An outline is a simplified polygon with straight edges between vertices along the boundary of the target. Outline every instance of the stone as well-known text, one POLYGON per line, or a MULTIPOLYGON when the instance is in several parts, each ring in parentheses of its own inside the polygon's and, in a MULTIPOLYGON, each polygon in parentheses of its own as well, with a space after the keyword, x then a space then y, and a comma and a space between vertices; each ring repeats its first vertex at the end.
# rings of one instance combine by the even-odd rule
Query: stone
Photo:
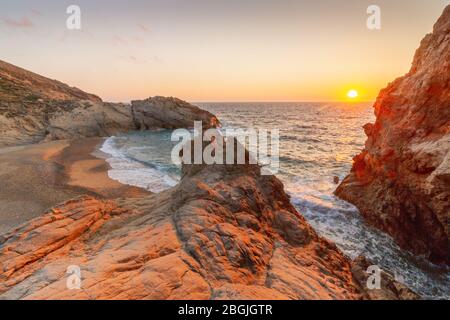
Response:
POLYGON ((183 169, 184 176, 178 185, 164 192, 141 197, 105 201, 89 196, 79 197, 57 206, 38 218, 3 236, 0 248, 0 299, 284 299, 371 299, 352 271, 352 262, 333 244, 318 235, 292 205, 282 183, 274 176, 262 176, 259 165, 204 165, 184 165, 183 169), (72 289, 68 284, 68 268, 78 268, 80 289, 72 289))
POLYGON ((72 139, 87 137, 105 137, 134 130, 145 130, 167 128, 189 128, 194 126, 194 121, 202 121, 206 127, 218 126, 219 122, 215 116, 208 112, 179 99, 162 97, 149 98, 142 101, 135 101, 131 104, 111 103, 103 102, 99 97, 69 86, 58 81, 49 79, 4 62, 0 60, 0 147, 23 145, 53 140, 72 139))
POLYGON ((364 128, 368 138, 363 151, 355 157, 353 167, 350 173, 336 190, 338 196, 356 205, 364 218, 370 223, 391 235, 401 247, 437 263, 449 264, 449 229, 448 224, 450 212, 450 31, 450 6, 447 6, 434 27, 433 33, 425 37, 415 55, 411 70, 404 76, 394 81, 381 91, 374 106, 376 118, 375 124, 368 124, 364 128))

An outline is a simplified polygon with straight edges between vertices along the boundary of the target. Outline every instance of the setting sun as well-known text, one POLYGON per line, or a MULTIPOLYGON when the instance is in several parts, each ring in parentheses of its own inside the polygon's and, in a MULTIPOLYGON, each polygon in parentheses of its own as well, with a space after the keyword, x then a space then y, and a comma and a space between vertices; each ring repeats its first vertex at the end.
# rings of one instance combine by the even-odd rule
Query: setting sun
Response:
POLYGON ((357 91, 352 89, 353 90, 350 90, 347 94, 347 95, 349 98, 354 99, 358 97, 358 93, 357 91))

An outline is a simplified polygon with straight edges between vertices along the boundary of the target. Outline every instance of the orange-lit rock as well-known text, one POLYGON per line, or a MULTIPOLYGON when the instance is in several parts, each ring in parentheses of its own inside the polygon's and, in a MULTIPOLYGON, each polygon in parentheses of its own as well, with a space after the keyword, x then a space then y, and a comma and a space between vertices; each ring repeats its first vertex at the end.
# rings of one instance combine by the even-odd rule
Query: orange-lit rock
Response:
POLYGON ((363 127, 368 137, 365 148, 360 155, 356 156, 351 173, 336 190, 338 196, 356 205, 364 217, 371 223, 390 234, 402 247, 424 256, 437 263, 449 263, 449 230, 448 221, 450 213, 450 6, 446 7, 443 14, 434 27, 434 31, 423 39, 415 55, 412 67, 409 73, 393 82, 385 89, 381 91, 374 107, 377 118, 375 123, 363 127))
POLYGON ((178 186, 159 194, 148 195, 138 198, 103 201, 87 196, 74 199, 54 208, 44 215, 5 235, 0 241, 0 299, 365 299, 387 297, 394 299, 406 298, 385 284, 388 293, 368 294, 363 278, 364 270, 355 268, 334 244, 318 236, 305 220, 292 206, 281 182, 275 176, 262 176, 257 165, 197 165, 183 167, 184 176, 178 186), (70 275, 66 273, 70 266, 80 267, 81 275, 80 289, 72 289, 66 285, 70 275))

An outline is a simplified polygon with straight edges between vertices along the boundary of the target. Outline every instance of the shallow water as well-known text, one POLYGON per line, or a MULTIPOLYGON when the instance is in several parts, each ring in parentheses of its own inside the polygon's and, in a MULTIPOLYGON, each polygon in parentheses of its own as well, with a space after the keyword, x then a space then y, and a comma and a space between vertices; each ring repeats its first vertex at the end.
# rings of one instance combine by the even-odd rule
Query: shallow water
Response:
MULTIPOLYGON (((397 279, 427 298, 449 298, 448 282, 450 274, 401 250, 388 236, 364 224, 355 207, 333 196, 336 185, 332 182, 335 175, 342 180, 351 168, 352 158, 363 148, 365 137, 362 127, 365 123, 374 121, 373 111, 370 104, 364 103, 355 104, 335 103, 198 103, 199 106, 214 113, 221 120, 224 131, 228 128, 280 129, 280 167, 277 175, 283 182, 287 192, 292 196, 292 202, 305 217, 318 233, 336 243, 344 253, 353 258, 362 254, 384 269, 396 275, 397 279)), ((180 171, 178 167, 172 164, 170 156, 172 147, 176 142, 170 142, 171 131, 166 130, 152 132, 135 132, 107 139, 101 150, 111 155, 108 161, 112 168, 109 172, 110 177, 124 183, 142 187, 154 192, 160 192, 176 184, 179 179, 180 171)))

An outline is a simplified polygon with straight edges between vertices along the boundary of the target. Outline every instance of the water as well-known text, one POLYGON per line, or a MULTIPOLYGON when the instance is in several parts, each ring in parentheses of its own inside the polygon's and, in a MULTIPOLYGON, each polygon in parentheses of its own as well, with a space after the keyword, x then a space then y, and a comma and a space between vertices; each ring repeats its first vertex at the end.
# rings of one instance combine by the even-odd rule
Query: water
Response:
MULTIPOLYGON (((319 234, 336 243, 347 256, 354 258, 362 254, 387 271, 395 275, 399 281, 404 283, 426 298, 441 299, 448 299, 449 295, 448 283, 450 274, 402 250, 385 234, 365 225, 355 207, 333 196, 336 185, 333 180, 336 175, 341 181, 351 168, 352 159, 364 146, 365 137, 362 127, 365 123, 374 121, 373 108, 367 103, 198 103, 199 106, 215 114, 222 123, 223 129, 232 128, 280 129, 280 167, 277 175, 283 182, 287 192, 292 196, 292 202, 319 234)), ((123 183, 138 186, 154 192, 159 192, 176 184, 180 175, 180 168, 172 164, 170 154, 172 147, 175 143, 170 141, 171 131, 164 130, 153 132, 135 132, 107 139, 101 150, 111 155, 108 161, 113 169, 109 171, 110 177, 123 183)))
POLYGON ((100 150, 110 156, 106 160, 112 168, 108 172, 109 177, 122 183, 139 187, 156 193, 167 189, 176 185, 180 178, 180 172, 179 168, 171 163, 170 153, 174 144, 170 140, 171 132, 167 130, 162 130, 151 132, 132 132, 128 134, 115 137, 111 137, 106 140, 100 150))

